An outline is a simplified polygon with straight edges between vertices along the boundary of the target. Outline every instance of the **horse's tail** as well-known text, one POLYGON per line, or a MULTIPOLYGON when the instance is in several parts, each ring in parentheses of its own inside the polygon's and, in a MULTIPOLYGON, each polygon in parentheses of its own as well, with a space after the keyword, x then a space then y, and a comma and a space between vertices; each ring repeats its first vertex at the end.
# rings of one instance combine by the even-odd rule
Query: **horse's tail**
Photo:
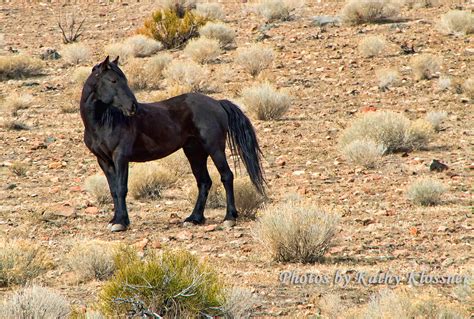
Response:
POLYGON ((242 112, 238 106, 227 100, 220 100, 219 102, 226 112, 229 120, 229 129, 228 133, 231 152, 234 154, 238 153, 244 164, 252 182, 256 188, 261 194, 265 194, 265 180, 263 176, 263 171, 261 163, 261 157, 262 153, 258 143, 254 129, 248 117, 242 112))

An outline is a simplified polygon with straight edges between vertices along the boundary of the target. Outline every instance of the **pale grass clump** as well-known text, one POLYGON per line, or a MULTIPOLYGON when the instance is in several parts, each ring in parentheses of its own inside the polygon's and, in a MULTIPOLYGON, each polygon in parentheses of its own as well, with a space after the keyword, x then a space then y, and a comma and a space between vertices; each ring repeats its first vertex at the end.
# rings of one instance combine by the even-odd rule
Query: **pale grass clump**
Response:
POLYGON ((426 8, 430 8, 439 5, 439 0, 405 0, 404 4, 409 8, 411 9, 426 8))
POLYGON ((15 292, 3 300, 0 304, 0 317, 4 319, 37 319, 60 318, 68 318, 71 311, 69 303, 62 295, 51 289, 44 287, 33 285, 34 286, 25 287, 15 292))
POLYGON ((164 69, 163 74, 167 81, 172 85, 177 85, 189 88, 192 92, 206 92, 209 88, 209 77, 208 79, 209 71, 202 66, 191 60, 186 61, 182 61, 174 60, 164 69))
POLYGON ((124 47, 124 51, 127 52, 134 57, 146 57, 150 56, 154 54, 163 48, 162 44, 159 42, 143 35, 135 35, 126 39, 123 44, 125 48, 124 47))
POLYGON ((291 13, 296 7, 298 5, 298 1, 294 0, 261 0, 257 5, 257 9, 260 14, 265 18, 267 22, 280 20, 281 21, 285 21, 289 19, 291 13))
POLYGON ((82 63, 88 60, 90 56, 90 51, 88 47, 83 44, 77 43, 72 43, 74 44, 69 44, 63 47, 62 52, 62 56, 65 61, 69 64, 73 65, 82 63))
POLYGON ((67 256, 67 266, 77 275, 79 280, 83 281, 92 280, 90 279, 104 280, 110 277, 113 273, 115 269, 114 257, 116 249, 112 243, 96 240, 89 241, 83 241, 79 243, 76 243, 71 251, 67 256))
POLYGON ((244 68, 244 70, 251 74, 254 77, 258 75, 262 71, 270 66, 274 58, 274 54, 273 50, 269 47, 259 44, 254 44, 250 46, 245 48, 238 48, 237 53, 236 63, 244 68))
POLYGON ((474 33, 474 13, 469 11, 455 10, 449 10, 446 14, 442 15, 439 23, 439 27, 442 32, 450 34, 452 33, 457 34, 470 34, 474 33))
POLYGON ((33 242, 24 240, 0 240, 0 287, 4 287, 17 284, 22 285, 42 274, 46 271, 49 265, 46 253, 39 245, 33 242))
POLYGON ((198 38, 190 40, 184 49, 184 54, 193 60, 201 64, 208 63, 214 61, 221 53, 219 41, 215 39, 211 39, 203 37, 198 38))
POLYGON ((33 96, 31 94, 27 94, 11 93, 5 100, 2 104, 1 107, 3 111, 9 112, 13 115, 16 116, 19 110, 23 110, 29 108, 31 105, 33 100, 33 96))
POLYGON ((446 187, 440 182, 436 180, 428 178, 423 178, 417 180, 410 185, 407 190, 407 196, 409 200, 418 205, 427 206, 433 206, 439 204, 441 200, 442 195, 446 192, 446 187))
POLYGON ((442 122, 447 118, 448 113, 445 111, 432 111, 427 113, 426 117, 426 121, 430 123, 434 130, 435 131, 440 131, 442 122))
POLYGON ((166 9, 178 11, 180 13, 187 11, 192 10, 196 8, 196 0, 158 0, 157 3, 158 7, 162 9, 166 9))
POLYGON ((365 57, 373 57, 381 54, 385 47, 385 45, 386 41, 382 38, 378 36, 367 36, 359 42, 358 48, 360 53, 365 57))
POLYGON ((340 143, 342 148, 349 144, 355 140, 362 140, 366 139, 371 140, 377 144, 384 145, 387 153, 420 148, 424 148, 430 139, 432 132, 432 126, 424 120, 412 122, 407 118, 404 115, 390 111, 379 111, 367 113, 356 119, 349 127, 344 130, 340 139, 340 143))
POLYGON ((13 162, 11 166, 9 168, 12 173, 19 177, 26 176, 27 171, 28 171, 28 165, 22 162, 13 162))
POLYGON ((24 55, 16 55, 12 56, 0 56, 0 81, 3 80, 23 78, 40 74, 42 69, 43 65, 40 60, 24 55))
POLYGON ((171 172, 178 177, 182 177, 188 174, 191 174, 191 168, 188 160, 186 156, 182 150, 180 150, 166 157, 159 160, 158 161, 160 165, 171 172))
POLYGON ((112 198, 110 192, 107 180, 105 176, 101 174, 95 174, 86 178, 85 183, 85 190, 89 193, 94 196, 97 202, 102 205, 108 204, 112 202, 112 198))
POLYGON ((155 89, 160 88, 161 82, 163 78, 163 71, 172 59, 171 55, 167 54, 162 54, 151 57, 147 62, 142 59, 132 59, 127 62, 125 69, 127 76, 128 81, 131 88, 136 90, 145 89, 155 89))
POLYGON ((239 287, 233 287, 229 289, 226 295, 225 302, 222 307, 226 318, 232 319, 243 318, 250 318, 252 314, 254 306, 257 302, 256 296, 248 289, 243 288, 239 287))
POLYGON ((355 140, 348 144, 343 147, 342 152, 347 159, 356 164, 364 166, 366 168, 375 168, 380 160, 385 151, 385 147, 370 140, 355 140))
POLYGON ((309 204, 299 204, 295 202, 287 202, 275 206, 266 208, 259 219, 256 228, 256 234, 258 238, 271 255, 272 259, 281 262, 295 262, 310 263, 319 260, 325 253, 330 246, 331 241, 335 233, 340 216, 337 214, 325 212, 319 208, 309 204))
POLYGON ((247 110, 260 120, 273 120, 281 118, 288 110, 292 99, 285 93, 281 91, 277 91, 270 83, 265 82, 252 87, 245 88, 242 92, 242 100, 247 110))
POLYGON ((452 83, 452 79, 446 76, 440 76, 440 78, 438 80, 438 88, 440 91, 444 91, 450 88, 452 83))
POLYGON ((199 32, 201 36, 210 39, 214 39, 219 41, 220 47, 223 48, 233 43, 235 39, 235 31, 231 28, 225 24, 221 22, 208 22, 207 24, 200 28, 199 32))
POLYGON ((463 86, 463 90, 466 96, 473 101, 474 101, 474 77, 471 77, 464 82, 463 86))
POLYGON ((395 17, 398 15, 400 8, 399 2, 392 0, 349 0, 342 10, 341 15, 344 22, 353 25, 367 23, 376 23, 385 21, 395 17))
POLYGON ((131 53, 129 49, 129 47, 125 46, 123 42, 114 42, 105 46, 103 50, 106 55, 110 56, 110 59, 114 60, 116 57, 120 57, 119 61, 123 62, 126 61, 130 56, 131 58, 131 53))
POLYGON ((129 189, 129 194, 136 199, 155 199, 161 197, 162 191, 170 187, 177 181, 177 177, 175 173, 167 169, 155 162, 148 162, 135 165, 131 168, 128 187, 129 189))
POLYGON ((460 305, 449 305, 447 301, 441 299, 432 292, 415 294, 403 291, 397 291, 385 288, 381 290, 377 293, 371 296, 370 300, 366 306, 358 310, 352 311, 350 318, 371 318, 375 319, 392 318, 460 318, 467 318, 466 314, 462 312, 460 305))
POLYGON ((255 214, 258 208, 260 208, 265 201, 265 197, 257 191, 255 187, 252 183, 249 177, 240 177, 235 179, 234 180, 234 192, 236 208, 239 213, 243 216, 251 218, 255 217, 255 214))
POLYGON ((441 62, 440 58, 430 54, 422 54, 414 57, 410 60, 410 64, 414 74, 416 80, 430 79, 440 70, 441 62))
POLYGON ((73 71, 72 78, 73 83, 74 83, 80 86, 84 85, 84 84, 91 73, 91 68, 89 67, 80 66, 73 71))
POLYGON ((378 85, 381 90, 385 90, 391 87, 399 85, 400 81, 400 73, 395 69, 380 69, 376 71, 376 76, 378 81, 378 85))
POLYGON ((426 147, 433 137, 434 129, 430 122, 424 119, 418 119, 414 121, 411 121, 408 129, 405 136, 405 144, 407 149, 422 149, 426 148, 426 147))
POLYGON ((222 20, 225 18, 225 14, 223 10, 221 5, 218 3, 198 3, 194 12, 198 15, 207 19, 208 20, 222 20))

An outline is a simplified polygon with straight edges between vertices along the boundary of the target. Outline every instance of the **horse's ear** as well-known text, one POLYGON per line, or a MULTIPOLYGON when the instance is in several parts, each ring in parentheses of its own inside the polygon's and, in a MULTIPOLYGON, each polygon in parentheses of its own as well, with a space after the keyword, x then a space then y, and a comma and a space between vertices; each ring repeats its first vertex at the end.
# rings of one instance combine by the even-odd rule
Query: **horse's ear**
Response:
POLYGON ((109 62, 110 64, 109 60, 109 56, 107 56, 104 61, 100 64, 101 68, 101 71, 106 71, 104 70, 110 69, 109 62))
POLYGON ((119 58, 119 56, 118 56, 110 63, 112 63, 118 66, 119 58))

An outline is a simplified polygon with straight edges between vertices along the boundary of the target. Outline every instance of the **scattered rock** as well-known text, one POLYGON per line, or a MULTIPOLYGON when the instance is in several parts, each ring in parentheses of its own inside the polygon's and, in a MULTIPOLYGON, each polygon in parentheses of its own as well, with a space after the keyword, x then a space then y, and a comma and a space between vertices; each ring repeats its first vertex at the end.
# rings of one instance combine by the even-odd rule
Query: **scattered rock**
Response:
POLYGON ((193 234, 189 231, 185 230, 177 234, 175 237, 177 240, 184 241, 191 240, 193 238, 193 234))
POLYGON ((147 238, 145 238, 135 243, 134 244, 135 247, 139 250, 143 251, 149 242, 150 240, 147 238))
POLYGON ((88 207, 85 209, 85 213, 88 214, 97 214, 99 213, 99 209, 97 207, 91 206, 92 207, 88 207))
POLYGON ((316 16, 312 17, 312 24, 315 26, 320 26, 318 27, 329 25, 335 25, 340 24, 341 20, 339 17, 327 16, 316 16))
POLYGON ((73 218, 77 216, 77 213, 74 207, 67 205, 56 205, 46 210, 43 214, 43 218, 46 219, 52 219, 55 217, 60 217, 73 218))
POLYGON ((430 171, 433 171, 442 172, 449 169, 449 167, 445 164, 444 164, 439 161, 435 159, 433 159, 429 167, 430 171))
POLYGON ((218 225, 212 224, 214 225, 209 225, 204 227, 204 231, 207 232, 211 232, 215 230, 216 230, 217 226, 218 225))
POLYGON ((61 58, 61 56, 57 51, 56 49, 50 48, 45 48, 40 54, 40 59, 45 60, 56 60, 61 58))

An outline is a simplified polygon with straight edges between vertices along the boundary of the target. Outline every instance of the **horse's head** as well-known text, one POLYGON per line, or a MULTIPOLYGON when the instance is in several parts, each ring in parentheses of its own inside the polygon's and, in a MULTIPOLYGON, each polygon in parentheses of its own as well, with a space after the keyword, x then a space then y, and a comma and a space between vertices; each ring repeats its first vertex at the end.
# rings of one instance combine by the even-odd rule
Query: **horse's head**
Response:
POLYGON ((92 72, 88 80, 89 84, 93 87, 96 99, 108 105, 111 105, 121 110, 126 116, 130 116, 134 115, 137 109, 137 102, 136 98, 128 85, 126 77, 118 65, 118 57, 113 61, 109 61, 109 56, 102 62, 93 67, 92 72))

